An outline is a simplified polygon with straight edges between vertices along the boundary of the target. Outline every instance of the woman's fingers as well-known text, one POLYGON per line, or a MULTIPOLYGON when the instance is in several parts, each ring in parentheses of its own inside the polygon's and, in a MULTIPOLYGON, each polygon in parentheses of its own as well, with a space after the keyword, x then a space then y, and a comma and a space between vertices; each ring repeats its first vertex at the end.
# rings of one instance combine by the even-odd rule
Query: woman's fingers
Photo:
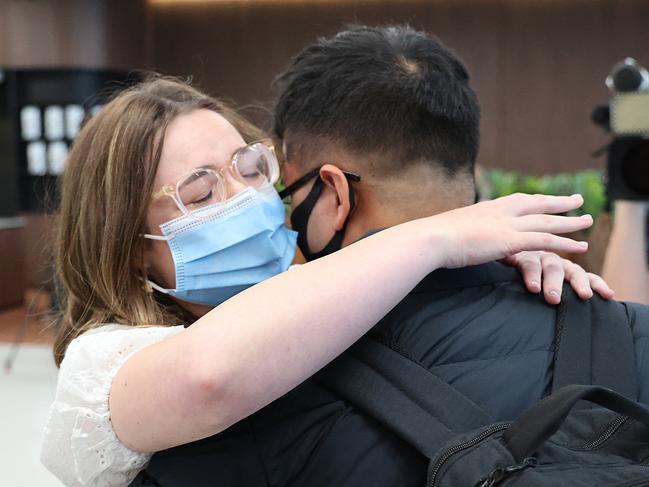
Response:
POLYGON ((542 258, 543 280, 543 288, 546 301, 552 304, 557 304, 560 300, 564 277, 579 297, 584 300, 592 298, 595 291, 605 299, 612 299, 614 292, 601 277, 591 273, 586 272, 582 267, 566 259, 562 259, 558 256, 553 254, 544 254, 542 258))
POLYGON ((543 286, 543 293, 546 301, 551 304, 558 304, 561 299, 564 278, 568 277, 565 271, 563 260, 558 255, 551 253, 543 253, 541 259, 543 286))
POLYGON ((550 215, 541 215, 536 214, 517 217, 512 221, 512 227, 516 230, 525 232, 530 231, 539 231, 553 233, 569 233, 585 229, 593 225, 593 220, 591 215, 585 215, 577 217, 570 217, 550 215))
POLYGON ((586 273, 590 282, 590 286, 593 291, 598 293, 602 298, 607 299, 612 299, 615 293, 608 285, 603 278, 595 274, 591 273, 586 273))
POLYGON ((545 300, 551 304, 558 304, 561 300, 564 281, 570 284, 577 295, 582 299, 590 299, 596 291, 603 299, 612 299, 615 293, 600 276, 587 272, 580 266, 551 252, 539 251, 524 251, 504 258, 501 262, 516 268, 521 272, 526 288, 533 293, 537 293, 543 290, 545 300))
POLYGON ((522 252, 503 260, 506 264, 517 268, 522 275, 526 288, 533 293, 537 293, 541 291, 542 273, 540 254, 535 252, 522 252))
POLYGON ((511 214, 516 215, 543 214, 553 214, 569 212, 583 206, 583 197, 578 194, 570 196, 556 196, 535 194, 531 195, 521 193, 517 193, 494 200, 499 205, 504 205, 511 214))
POLYGON ((564 259, 564 263, 566 274, 566 279, 578 296, 582 299, 590 299, 593 295, 593 290, 592 290, 589 277, 584 269, 578 265, 564 259))
POLYGON ((590 299, 596 291, 604 299, 612 299, 615 293, 600 276, 587 272, 580 266, 551 252, 539 251, 523 251, 505 258, 501 262, 516 268, 521 272, 526 288, 533 293, 537 293, 543 290, 545 300, 551 304, 558 304, 561 300, 564 281, 569 283, 577 295, 582 299, 590 299))
POLYGON ((569 238, 541 232, 522 232, 517 234, 515 240, 512 244, 514 251, 509 253, 517 253, 521 251, 529 251, 540 250, 559 253, 582 253, 587 251, 588 247, 588 243, 583 241, 577 241, 569 238))
POLYGON ((582 267, 565 259, 566 278, 581 299, 588 299, 592 297, 594 292, 598 293, 603 299, 612 299, 615 293, 600 276, 585 271, 582 267))
MULTIPOLYGON (((582 196, 564 197, 519 194, 454 210, 432 217, 436 222, 435 227, 448 243, 448 251, 445 257, 445 266, 452 268, 478 264, 507 257, 525 251, 545 251, 559 253, 581 253, 587 250, 589 244, 568 238, 555 235, 555 233, 567 233, 582 230, 593 224, 591 216, 577 217, 570 217, 542 214, 538 212, 568 211, 582 205, 582 196)), ((528 261, 527 266, 535 265, 528 261)))

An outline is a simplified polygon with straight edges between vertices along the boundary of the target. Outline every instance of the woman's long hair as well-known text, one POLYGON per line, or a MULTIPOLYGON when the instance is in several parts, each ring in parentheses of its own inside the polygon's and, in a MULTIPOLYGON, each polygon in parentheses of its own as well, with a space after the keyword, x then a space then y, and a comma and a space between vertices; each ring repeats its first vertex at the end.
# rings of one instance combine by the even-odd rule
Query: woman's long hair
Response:
POLYGON ((132 326, 166 326, 183 323, 182 309, 164 302, 164 298, 145 290, 143 258, 145 240, 140 235, 145 232, 146 215, 160 158, 166 127, 178 115, 202 108, 217 112, 230 122, 247 142, 261 138, 263 133, 227 105, 178 80, 156 76, 119 93, 83 126, 70 151, 62 179, 60 208, 56 228, 55 245, 56 278, 61 290, 61 308, 54 350, 55 364, 60 365, 69 342, 89 329, 108 323, 117 323, 132 326))

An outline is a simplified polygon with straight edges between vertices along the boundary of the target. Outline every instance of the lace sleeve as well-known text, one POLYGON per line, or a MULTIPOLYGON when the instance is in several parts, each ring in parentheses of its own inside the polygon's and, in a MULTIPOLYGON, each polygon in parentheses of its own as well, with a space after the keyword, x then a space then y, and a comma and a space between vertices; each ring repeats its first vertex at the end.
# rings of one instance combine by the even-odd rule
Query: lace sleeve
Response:
POLYGON ((41 454, 42 463, 67 486, 126 486, 148 462, 152 455, 133 451, 120 442, 113 431, 109 416, 108 399, 112 380, 119 369, 130 356, 147 346, 183 331, 183 326, 138 328, 118 325, 107 325, 85 333, 71 342, 67 350, 59 372, 55 401, 50 407, 41 454))

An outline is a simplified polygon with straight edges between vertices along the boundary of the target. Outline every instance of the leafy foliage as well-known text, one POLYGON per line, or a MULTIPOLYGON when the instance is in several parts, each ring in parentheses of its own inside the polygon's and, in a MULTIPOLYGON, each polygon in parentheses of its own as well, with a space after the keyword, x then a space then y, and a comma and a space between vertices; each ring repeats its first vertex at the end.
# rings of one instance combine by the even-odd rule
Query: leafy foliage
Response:
POLYGON ((510 171, 494 170, 486 170, 483 178, 478 178, 479 191, 482 198, 495 198, 518 192, 534 194, 562 195, 581 194, 584 199, 584 205, 574 214, 591 214, 595 219, 603 210, 606 203, 605 187, 602 172, 595 170, 587 170, 570 173, 561 173, 553 175, 533 176, 510 171))

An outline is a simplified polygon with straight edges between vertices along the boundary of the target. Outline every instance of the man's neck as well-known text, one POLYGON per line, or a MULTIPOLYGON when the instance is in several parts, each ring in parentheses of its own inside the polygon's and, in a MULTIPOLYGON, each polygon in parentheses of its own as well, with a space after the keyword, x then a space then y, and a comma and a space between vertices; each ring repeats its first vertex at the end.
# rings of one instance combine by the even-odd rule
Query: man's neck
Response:
POLYGON ((366 205, 357 212, 351 217, 345 232, 345 237, 342 245, 343 247, 355 242, 365 236, 370 232, 398 225, 410 221, 431 216, 451 210, 463 205, 430 204, 416 208, 388 208, 377 205, 370 209, 366 205))
MULTIPOLYGON (((425 164, 412 164, 404 167, 402 171, 389 177, 366 176, 363 184, 357 186, 357 208, 349 219, 342 246, 351 244, 364 236, 371 230, 390 227, 414 220, 431 216, 473 204, 475 200, 475 184, 473 174, 461 173, 450 175, 440 168, 425 164)), ((360 175, 365 172, 359 169, 360 175)))

